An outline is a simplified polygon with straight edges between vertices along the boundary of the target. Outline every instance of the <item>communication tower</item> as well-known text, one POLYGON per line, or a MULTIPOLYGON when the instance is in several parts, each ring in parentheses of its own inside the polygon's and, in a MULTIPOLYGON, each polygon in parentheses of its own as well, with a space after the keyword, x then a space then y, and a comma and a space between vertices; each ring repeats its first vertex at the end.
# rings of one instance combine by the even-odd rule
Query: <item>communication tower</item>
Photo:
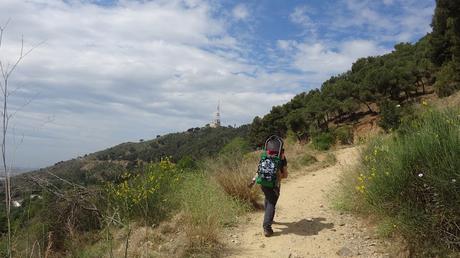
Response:
POLYGON ((214 120, 211 122, 210 127, 215 128, 217 128, 221 126, 220 111, 220 102, 219 100, 217 107, 217 112, 214 113, 214 120))

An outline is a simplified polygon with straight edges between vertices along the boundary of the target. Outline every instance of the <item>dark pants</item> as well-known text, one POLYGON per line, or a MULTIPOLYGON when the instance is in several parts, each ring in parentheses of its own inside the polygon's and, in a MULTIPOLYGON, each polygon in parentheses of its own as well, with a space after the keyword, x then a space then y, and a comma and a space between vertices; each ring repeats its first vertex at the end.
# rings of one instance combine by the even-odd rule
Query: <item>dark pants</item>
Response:
POLYGON ((261 187, 262 191, 264 192, 265 198, 264 205, 265 211, 263 224, 263 228, 266 229, 271 229, 271 225, 272 225, 275 213, 275 207, 280 194, 280 187, 270 188, 262 186, 261 187))

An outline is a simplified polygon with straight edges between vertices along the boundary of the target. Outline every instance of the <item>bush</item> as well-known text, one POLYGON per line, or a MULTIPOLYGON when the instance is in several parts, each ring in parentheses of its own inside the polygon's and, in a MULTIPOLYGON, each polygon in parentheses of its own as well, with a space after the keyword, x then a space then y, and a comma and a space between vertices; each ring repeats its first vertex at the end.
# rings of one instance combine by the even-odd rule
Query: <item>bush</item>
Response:
POLYGON ((250 151, 251 149, 249 142, 241 137, 236 137, 233 139, 220 150, 220 155, 237 155, 239 156, 244 154, 250 151))
POLYGON ((312 143, 315 149, 320 150, 327 150, 335 143, 335 139, 332 134, 328 132, 323 132, 325 133, 321 133, 316 136, 312 138, 312 143))
MULTIPOLYGON (((357 198, 362 200, 361 211, 370 210, 393 220, 395 229, 404 235, 411 244, 417 246, 434 246, 433 250, 447 247, 453 250, 460 250, 460 189, 460 136, 459 132, 460 124, 459 110, 449 111, 428 111, 424 114, 413 124, 411 133, 401 134, 372 142, 362 154, 362 160, 357 173, 353 179, 348 181, 348 191, 349 196, 344 198, 352 200, 357 198), (352 183, 354 190, 349 190, 352 183)), ((355 207, 359 207, 359 201, 354 203, 355 207)))
POLYGON ((389 100, 385 100, 380 103, 379 102, 380 114, 381 118, 379 122, 379 126, 385 130, 387 132, 398 128, 400 124, 401 116, 399 107, 397 102, 389 100))
POLYGON ((151 223, 157 222, 166 217, 177 205, 174 195, 176 189, 182 181, 183 174, 181 170, 177 168, 175 164, 164 158, 161 162, 148 164, 143 172, 133 173, 125 172, 122 177, 122 181, 118 184, 108 183, 108 192, 112 207, 120 211, 124 218, 134 219, 135 218, 142 218, 151 223))
POLYGON ((444 65, 443 66, 440 71, 436 74, 436 83, 434 84, 435 90, 438 96, 441 97, 446 97, 451 95, 457 91, 460 90, 460 80, 457 70, 456 72, 455 64, 452 62, 449 63, 444 65))
POLYGON ((299 165, 304 166, 308 166, 317 162, 318 160, 313 156, 309 154, 305 154, 300 157, 299 158, 299 165))
POLYGON ((352 128, 348 126, 343 126, 334 130, 335 138, 342 144, 352 144, 353 142, 353 135, 352 128))

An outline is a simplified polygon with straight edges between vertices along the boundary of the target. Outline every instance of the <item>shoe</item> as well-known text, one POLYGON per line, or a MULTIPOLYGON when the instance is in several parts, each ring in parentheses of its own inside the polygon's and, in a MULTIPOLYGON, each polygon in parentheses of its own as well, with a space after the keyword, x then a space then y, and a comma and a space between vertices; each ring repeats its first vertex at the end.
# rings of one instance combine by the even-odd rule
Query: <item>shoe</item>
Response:
POLYGON ((269 237, 273 235, 273 230, 271 229, 264 229, 264 235, 265 237, 269 237))

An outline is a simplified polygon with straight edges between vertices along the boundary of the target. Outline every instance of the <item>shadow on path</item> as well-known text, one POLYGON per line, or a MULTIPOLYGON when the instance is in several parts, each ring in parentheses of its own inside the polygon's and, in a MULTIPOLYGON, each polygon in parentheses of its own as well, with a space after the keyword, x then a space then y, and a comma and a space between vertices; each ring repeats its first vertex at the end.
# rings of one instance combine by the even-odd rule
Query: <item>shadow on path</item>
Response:
POLYGON ((305 236, 317 235, 321 231, 325 229, 332 229, 335 225, 332 223, 323 223, 327 219, 319 217, 321 218, 314 218, 310 220, 305 219, 295 222, 273 222, 274 228, 274 236, 286 234, 293 234, 305 236))

